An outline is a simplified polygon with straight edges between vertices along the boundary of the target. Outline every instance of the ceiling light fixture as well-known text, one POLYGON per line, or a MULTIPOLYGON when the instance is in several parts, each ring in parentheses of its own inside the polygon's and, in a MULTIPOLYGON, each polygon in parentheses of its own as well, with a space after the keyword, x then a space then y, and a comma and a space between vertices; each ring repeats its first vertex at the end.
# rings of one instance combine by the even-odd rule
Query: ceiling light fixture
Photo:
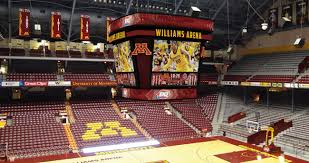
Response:
POLYGON ((261 25, 262 30, 267 30, 268 26, 268 23, 266 23, 266 20, 257 12, 255 8, 251 5, 249 0, 247 0, 248 5, 251 7, 256 14, 256 16, 257 14, 262 21, 263 19, 263 23, 261 25))

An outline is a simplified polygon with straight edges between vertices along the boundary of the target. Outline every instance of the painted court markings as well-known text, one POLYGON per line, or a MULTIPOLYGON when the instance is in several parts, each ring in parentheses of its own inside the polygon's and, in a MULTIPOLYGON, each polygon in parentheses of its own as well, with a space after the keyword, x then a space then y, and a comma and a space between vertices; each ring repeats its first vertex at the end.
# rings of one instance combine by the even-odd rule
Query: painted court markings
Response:
MULTIPOLYGON (((243 162, 241 160, 246 163, 261 163, 261 161, 256 160, 256 153, 248 151, 248 150, 239 146, 235 145, 219 140, 196 143, 164 147, 133 151, 129 151, 125 152, 109 154, 94 156, 84 157, 72 159, 52 161, 49 163, 76 163, 87 162, 122 163, 139 163, 158 162, 181 163, 216 163, 243 162), (240 157, 245 157, 239 160, 236 160, 234 160, 240 157), (226 155, 231 157, 224 157, 225 153, 226 155)), ((265 163, 279 163, 279 159, 268 157, 263 157, 262 162, 265 163)))

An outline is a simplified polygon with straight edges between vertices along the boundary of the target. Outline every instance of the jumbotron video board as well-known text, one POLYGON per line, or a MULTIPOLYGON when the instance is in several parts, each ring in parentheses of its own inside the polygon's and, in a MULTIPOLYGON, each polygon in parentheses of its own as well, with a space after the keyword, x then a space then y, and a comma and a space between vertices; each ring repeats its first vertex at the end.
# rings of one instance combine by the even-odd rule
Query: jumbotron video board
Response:
POLYGON ((132 87, 137 86, 136 78, 140 77, 135 75, 134 62, 137 56, 133 54, 138 46, 134 46, 139 44, 142 51, 143 47, 145 51, 148 51, 151 62, 149 63, 143 63, 141 69, 147 69, 149 66, 151 69, 148 74, 148 78, 150 78, 151 83, 150 87, 192 87, 197 86, 198 78, 198 72, 200 56, 200 50, 201 42, 186 41, 166 40, 162 40, 144 41, 144 47, 139 43, 137 43, 141 41, 131 40, 132 41, 127 41, 116 44, 113 48, 113 52, 116 60, 115 65, 117 76, 117 80, 119 85, 132 87))
POLYGON ((179 41, 169 40, 154 40, 153 61, 152 72, 198 72, 199 61, 200 55, 200 42, 179 41))
POLYGON ((122 17, 110 22, 107 31, 111 31, 108 34, 108 41, 114 45, 113 51, 116 60, 115 64, 116 70, 117 81, 119 85, 125 88, 127 97, 139 97, 139 99, 162 99, 160 95, 169 95, 168 98, 191 98, 195 97, 196 88, 198 81, 198 75, 202 45, 207 41, 212 40, 211 32, 213 31, 214 21, 210 20, 185 16, 178 16, 161 14, 143 13, 137 13, 122 17))
POLYGON ((113 46, 113 51, 114 57, 116 61, 115 63, 116 71, 117 73, 122 72, 128 73, 129 72, 134 72, 133 62, 132 59, 131 52, 130 41, 126 41, 124 42, 123 42, 113 46))
POLYGON ((197 76, 199 66, 200 54, 200 48, 201 43, 199 42, 182 41, 168 40, 154 40, 154 44, 152 66, 152 86, 158 87, 163 86, 188 86, 192 87, 197 85, 197 76))
POLYGON ((132 57, 131 52, 130 41, 126 41, 121 43, 120 43, 113 46, 113 52, 115 60, 115 64, 116 74, 117 81, 119 85, 130 86, 136 86, 136 82, 134 73, 134 69, 132 57))

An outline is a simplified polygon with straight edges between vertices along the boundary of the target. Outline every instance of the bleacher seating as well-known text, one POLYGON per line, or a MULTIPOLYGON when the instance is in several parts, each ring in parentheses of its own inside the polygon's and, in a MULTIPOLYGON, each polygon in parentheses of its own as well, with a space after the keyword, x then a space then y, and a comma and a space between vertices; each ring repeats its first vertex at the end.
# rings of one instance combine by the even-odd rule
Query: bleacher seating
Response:
POLYGON ((165 103, 163 102, 136 101, 124 100, 118 100, 119 106, 125 108, 133 110, 137 117, 137 120, 146 131, 154 138, 158 140, 165 141, 178 139, 178 140, 191 138, 196 136, 195 131, 188 126, 174 115, 168 115, 164 110, 165 103))
POLYGON ((14 56, 25 56, 25 49, 18 49, 12 48, 11 51, 11 55, 14 56))
POLYGON ((223 118, 223 121, 226 122, 228 121, 228 117, 230 117, 230 116, 240 112, 245 112, 247 108, 246 106, 243 106, 243 99, 241 94, 241 90, 240 89, 236 90, 232 89, 233 90, 227 90, 225 94, 224 92, 223 98, 225 100, 221 102, 224 103, 225 103, 225 110, 223 118))
POLYGON ((56 50, 55 53, 57 57, 68 57, 69 56, 68 51, 64 50, 56 50))
POLYGON ((88 52, 86 51, 85 53, 86 57, 91 58, 105 58, 104 53, 105 52, 100 52, 99 49, 95 52, 88 52))
POLYGON ((293 120, 293 126, 284 133, 279 135, 276 139, 276 143, 280 144, 281 145, 288 146, 293 148, 305 150, 306 148, 308 151, 309 147, 309 127, 308 125, 309 121, 309 117, 308 113, 307 113, 300 116, 293 120))
MULTIPOLYGON (((244 118, 238 121, 233 125, 221 125, 219 132, 220 131, 224 131, 230 135, 234 135, 231 137, 244 141, 246 141, 249 134, 247 129, 246 126, 247 120, 256 122, 257 118, 256 115, 257 111, 260 115, 258 121, 261 127, 262 126, 269 126, 273 123, 277 122, 282 119, 290 118, 292 116, 296 114, 296 112, 294 113, 287 109, 280 109, 274 106, 272 106, 268 110, 267 107, 263 105, 254 105, 254 110, 247 110, 246 112, 247 116, 244 118)), ((226 110, 227 113, 229 113, 229 110, 226 110)))
POLYGON ((214 84, 216 85, 218 81, 218 75, 216 74, 209 74, 204 73, 200 74, 200 83, 203 84, 207 84, 209 85, 214 84))
MULTIPOLYGON (((29 52, 31 56, 44 56, 44 52, 43 46, 41 46, 37 49, 30 49, 30 52, 29 52)), ((51 53, 51 52, 48 48, 47 46, 44 47, 45 49, 45 56, 49 56, 51 53)))
POLYGON ((57 123, 55 116, 60 110, 64 110, 64 102, 32 102, 30 103, 6 104, 0 104, 0 111, 8 114, 12 117, 13 121, 13 125, 0 128, 0 144, 8 143, 9 155, 18 158, 25 158, 39 156, 61 154, 68 153, 70 149, 69 148, 69 143, 65 134, 62 124, 57 123))
POLYGON ((224 80, 229 81, 245 81, 248 77, 253 76, 249 81, 270 82, 292 82, 295 78, 298 72, 298 66, 301 61, 308 55, 302 51, 298 53, 293 53, 266 55, 246 56, 239 60, 236 65, 232 66, 232 68, 228 70, 227 74, 225 75, 224 80))
POLYGON ((250 75, 225 75, 223 81, 240 81, 238 82, 246 81, 250 75))
POLYGON ((71 51, 70 49, 69 53, 70 57, 77 58, 81 58, 82 56, 81 57, 81 52, 79 51, 71 51))
POLYGON ((309 83, 309 75, 306 75, 302 77, 298 80, 298 83, 309 83))
POLYGON ((183 118, 189 122, 201 131, 203 130, 208 132, 212 131, 212 127, 211 122, 206 116, 202 109, 195 101, 196 100, 177 100, 179 101, 175 101, 171 102, 172 106, 182 114, 183 118))
POLYGON ((217 105, 218 99, 218 94, 211 94, 213 95, 209 95, 201 97, 197 99, 196 98, 196 102, 202 109, 203 113, 211 123, 213 120, 217 105))
POLYGON ((109 78, 109 74, 98 74, 100 73, 93 74, 89 74, 81 73, 77 74, 73 73, 65 73, 64 76, 64 80, 71 81, 111 81, 110 76, 109 78))
POLYGON ((297 76, 291 75, 258 75, 254 76, 248 81, 253 82, 273 82, 288 83, 293 81, 296 77, 297 76))
POLYGON ((8 48, 0 48, 0 56, 8 56, 10 52, 10 49, 8 48))
POLYGON ((88 147, 104 145, 108 145, 125 143, 144 140, 146 139, 142 133, 136 128, 130 120, 126 120, 121 118, 115 111, 109 101, 104 101, 99 100, 95 101, 88 101, 86 102, 82 101, 72 102, 72 109, 75 116, 76 122, 71 125, 73 134, 77 143, 78 147, 82 148, 84 147, 88 147))
POLYGON ((57 80, 57 78, 56 74, 48 73, 9 73, 7 76, 7 81, 41 81, 41 82, 45 81, 45 82, 49 81, 53 81, 57 80))

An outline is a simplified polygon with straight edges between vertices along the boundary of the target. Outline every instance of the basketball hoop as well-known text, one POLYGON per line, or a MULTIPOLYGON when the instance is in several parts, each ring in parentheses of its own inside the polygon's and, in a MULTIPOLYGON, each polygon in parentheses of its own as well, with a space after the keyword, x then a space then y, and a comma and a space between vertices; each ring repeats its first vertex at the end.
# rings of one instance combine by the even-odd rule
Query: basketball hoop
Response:
POLYGON ((247 120, 246 125, 246 127, 248 131, 250 134, 254 132, 258 132, 259 130, 260 125, 259 122, 258 122, 247 120))

